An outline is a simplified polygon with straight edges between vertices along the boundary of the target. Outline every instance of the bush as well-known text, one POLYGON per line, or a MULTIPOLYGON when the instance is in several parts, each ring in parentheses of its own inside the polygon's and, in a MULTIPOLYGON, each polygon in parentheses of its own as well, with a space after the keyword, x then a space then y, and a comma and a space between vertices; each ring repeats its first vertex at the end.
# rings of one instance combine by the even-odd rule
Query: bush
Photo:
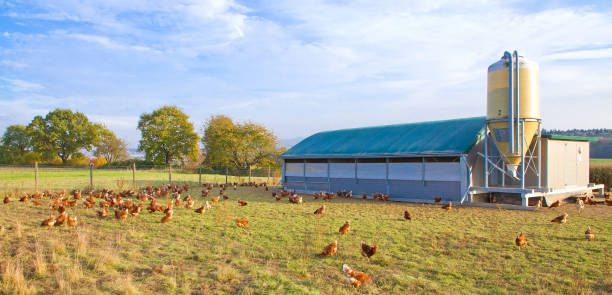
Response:
POLYGON ((604 184, 606 189, 606 190, 610 191, 610 189, 612 186, 612 167, 593 167, 591 168, 590 169, 590 179, 589 179, 591 183, 600 184, 604 184))

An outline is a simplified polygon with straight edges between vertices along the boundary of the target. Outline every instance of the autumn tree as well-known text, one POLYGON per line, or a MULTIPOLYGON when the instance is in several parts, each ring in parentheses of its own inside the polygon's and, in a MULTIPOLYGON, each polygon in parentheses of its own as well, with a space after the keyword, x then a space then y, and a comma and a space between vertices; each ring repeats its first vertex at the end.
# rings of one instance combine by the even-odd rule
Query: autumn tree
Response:
POLYGON ((104 126, 99 124, 95 124, 98 129, 99 136, 99 140, 94 144, 95 148, 94 155, 98 158, 103 157, 106 161, 106 163, 111 163, 117 161, 128 159, 129 157, 127 146, 127 143, 123 140, 119 138, 111 131, 104 126))
POLYGON ((277 154, 277 137, 270 131, 265 126, 250 122, 240 123, 236 124, 229 118, 220 114, 209 119, 204 127, 204 136, 202 140, 206 153, 206 158, 205 163, 212 165, 231 165, 237 168, 245 168, 254 166, 263 163, 266 159, 270 162, 277 154))
POLYGON ((63 163, 72 155, 83 149, 91 151, 95 142, 98 137, 98 130, 82 112, 73 112, 67 109, 57 109, 48 113, 44 118, 40 116, 36 116, 26 128, 29 137, 34 151, 39 152, 46 155, 53 154, 60 158, 63 163))
POLYGON ((165 106, 150 113, 145 113, 140 116, 138 127, 141 133, 141 138, 138 149, 145 152, 145 160, 155 162, 169 164, 176 160, 183 162, 188 158, 197 158, 198 154, 198 146, 199 136, 194 130, 193 124, 189 122, 189 118, 182 110, 175 106, 165 106))

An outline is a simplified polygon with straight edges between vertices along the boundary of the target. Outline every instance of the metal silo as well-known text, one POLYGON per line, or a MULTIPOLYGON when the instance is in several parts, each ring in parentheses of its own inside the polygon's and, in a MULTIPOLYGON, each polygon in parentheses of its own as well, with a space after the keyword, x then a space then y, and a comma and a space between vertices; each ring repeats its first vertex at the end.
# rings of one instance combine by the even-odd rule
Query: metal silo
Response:
POLYGON ((501 59, 489 66, 487 80, 487 126, 509 174, 516 178, 523 178, 524 170, 518 174, 519 166, 524 167, 524 158, 534 138, 539 132, 541 115, 540 110, 539 82, 538 75, 539 70, 537 64, 518 55, 517 50, 512 54, 506 51, 501 59))

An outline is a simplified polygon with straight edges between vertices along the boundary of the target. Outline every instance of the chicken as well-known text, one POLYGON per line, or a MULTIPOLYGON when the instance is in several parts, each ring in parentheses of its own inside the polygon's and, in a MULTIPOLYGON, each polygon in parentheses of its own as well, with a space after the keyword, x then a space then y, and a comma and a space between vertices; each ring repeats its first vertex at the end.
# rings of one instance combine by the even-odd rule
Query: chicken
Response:
POLYGON ((368 259, 375 254, 377 249, 377 245, 370 246, 365 243, 365 241, 361 241, 361 253, 363 256, 368 258, 368 259))
POLYGON ((201 207, 194 210, 194 211, 199 214, 203 214, 205 210, 204 206, 201 207))
POLYGON ((537 208, 541 208, 542 206, 542 199, 539 199, 536 205, 537 208))
POLYGON ((324 257, 331 256, 335 255, 337 251, 337 239, 330 244, 323 248, 323 250, 319 255, 320 257, 324 257))
POLYGON ((370 276, 369 276, 363 272, 358 271, 351 269, 347 264, 343 264, 343 271, 346 277, 346 282, 356 288, 367 282, 371 280, 370 276))
POLYGON ((59 226, 63 225, 66 220, 66 215, 65 213, 61 213, 56 219, 55 224, 55 226, 59 226))
POLYGON ((558 200, 554 202, 549 206, 549 208, 558 207, 560 206, 560 200, 558 200))
POLYGON ((365 199, 363 200, 367 199, 367 195, 365 192, 362 196, 362 199, 365 199))
POLYGON ((324 215, 326 208, 326 206, 324 205, 313 212, 315 213, 313 214, 317 214, 324 215))
POLYGON ((115 209, 114 211, 115 213, 115 218, 119 220, 122 220, 127 218, 128 213, 128 209, 122 210, 115 209))
POLYGON ((519 251, 520 251, 522 247, 526 246, 529 243, 527 243, 525 235, 521 232, 516 238, 515 240, 515 244, 519 247, 519 251))
POLYGON ((236 225, 240 228, 242 228, 246 226, 247 224, 248 226, 249 221, 243 219, 237 218, 234 220, 236 221, 236 225))
POLYGON ((166 223, 170 221, 171 221, 173 215, 173 211, 169 211, 160 221, 162 223, 166 223))
POLYGON ((435 203, 439 203, 442 199, 441 197, 433 197, 433 199, 435 203))
POLYGON ((288 197, 289 202, 297 204, 302 204, 303 202, 303 201, 302 197, 296 194, 294 194, 288 197))
POLYGON ((341 234, 345 234, 349 232, 350 228, 350 222, 347 220, 344 225, 340 227, 339 232, 341 234))
POLYGON ((217 203, 219 201, 219 197, 218 196, 216 197, 212 197, 211 200, 215 203, 217 203))
POLYGON ((35 205, 39 206, 43 204, 38 200, 34 199, 33 200, 32 198, 32 203, 35 205))
POLYGON ((593 230, 592 230, 589 225, 587 229, 585 232, 585 238, 590 241, 594 240, 595 239, 595 235, 593 230))
POLYGON ((41 226, 46 226, 50 228, 54 225, 56 221, 54 217, 53 216, 49 216, 51 217, 45 220, 41 223, 41 226))
POLYGON ((67 224, 71 227, 74 227, 75 226, 77 221, 77 217, 71 217, 69 214, 66 219, 67 220, 67 224))
POLYGON ((206 200, 204 207, 206 210, 211 209, 212 207, 212 205, 207 201, 206 200))
POLYGON ((404 210, 404 219, 407 220, 411 221, 412 219, 412 217, 410 213, 406 210, 405 212, 404 210))
POLYGON ((567 222, 568 215, 569 214, 565 213, 564 214, 557 217, 551 220, 551 222, 562 224, 568 223, 567 222))
POLYGON ((100 209, 96 210, 97 215, 100 217, 105 217, 109 214, 108 213, 107 207, 103 207, 103 208, 101 211, 100 209))
POLYGON ((241 206, 246 206, 248 203, 244 201, 241 201, 239 198, 237 201, 240 207, 241 206))
POLYGON ((10 203, 10 200, 8 196, 5 196, 4 201, 3 199, 4 204, 6 204, 10 203))
POLYGON ((607 206, 612 206, 612 200, 605 199, 604 201, 607 206))
POLYGON ((449 203, 442 206, 442 209, 451 210, 452 208, 452 201, 449 201, 449 203))
POLYGON ((274 197, 276 201, 280 201, 282 198, 283 197, 278 195, 274 197))
POLYGON ((141 204, 137 206, 134 204, 130 209, 129 211, 130 215, 135 216, 137 216, 141 211, 143 207, 143 205, 141 204))
POLYGON ((222 196, 224 200, 228 200, 229 198, 230 197, 224 194, 222 196))
POLYGON ((194 201, 190 199, 188 200, 186 200, 186 202, 185 206, 187 209, 191 209, 194 205, 194 201))
POLYGON ((581 212, 585 207, 584 202, 581 198, 577 198, 576 205, 578 212, 581 213, 581 212))

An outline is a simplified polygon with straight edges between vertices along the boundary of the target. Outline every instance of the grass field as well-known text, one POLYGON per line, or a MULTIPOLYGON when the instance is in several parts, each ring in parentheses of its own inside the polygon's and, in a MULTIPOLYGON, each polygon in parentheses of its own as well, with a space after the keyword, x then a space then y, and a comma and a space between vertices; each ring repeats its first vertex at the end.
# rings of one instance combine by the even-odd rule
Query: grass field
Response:
POLYGON ((612 167, 612 159, 590 159, 590 165, 593 166, 605 166, 612 167))
MULTIPOLYGON (((1 293, 92 294, 352 294, 360 293, 377 294, 608 294, 612 287, 612 207, 590 206, 580 215, 573 204, 532 212, 460 207, 447 212, 438 206, 354 199, 337 199, 327 203, 327 213, 320 218, 311 213, 324 202, 306 196, 304 205, 289 204, 286 199, 277 202, 261 189, 239 187, 238 191, 229 190, 230 200, 221 202, 200 216, 190 209, 176 208, 173 220, 165 225, 159 222, 163 214, 143 212, 138 216, 122 221, 98 218, 92 209, 70 208, 69 213, 78 216, 79 224, 74 228, 42 228, 39 223, 49 215, 49 209, 15 201, 0 205, 0 257, 2 278, 1 293), (373 280, 356 290, 346 285, 341 270, 343 263, 372 275, 373 280), (360 240, 379 245, 379 252, 369 261, 360 255, 360 240), (332 240, 338 240, 338 255, 321 259, 315 255, 332 240), (526 234, 529 245, 520 252, 514 245, 514 239, 521 230, 526 234), (550 220, 564 212, 570 215, 568 225, 552 224, 550 220), (341 237, 337 230, 346 219, 351 221, 351 232, 341 237), (589 224, 598 236, 591 242, 584 240, 584 231, 589 224), (245 229, 237 228, 232 220, 235 216, 251 221, 245 229), (409 210, 415 218, 411 223, 402 219, 403 210, 409 210), (237 198, 248 201, 245 207, 238 207, 237 198)), ((199 196, 200 188, 192 188, 197 208, 204 202, 199 196)))
MULTIPOLYGON (((55 190, 79 188, 84 188, 90 186, 90 172, 88 168, 40 167, 38 173, 39 192, 48 189, 55 190)), ((16 189, 20 190, 33 191, 35 186, 35 175, 33 167, 0 167, 0 190, 11 191, 16 189)), ((118 187, 127 188, 133 185, 133 175, 131 170, 127 169, 93 169, 93 176, 94 187, 118 187)), ((162 183, 168 183, 169 177, 167 170, 137 170, 135 174, 136 185, 144 187, 149 184, 158 185, 162 183)), ((180 182, 199 183, 199 175, 194 173, 184 173, 176 171, 172 173, 172 182, 180 182)), ((202 174, 202 182, 221 182, 225 183, 225 175, 217 174, 202 174)), ((234 182, 244 182, 248 180, 248 177, 243 177, 229 176, 227 181, 234 182)), ((250 180, 259 182, 268 181, 268 177, 254 177, 250 180)), ((278 182, 279 178, 275 177, 271 177, 268 182, 273 183, 278 182)))

